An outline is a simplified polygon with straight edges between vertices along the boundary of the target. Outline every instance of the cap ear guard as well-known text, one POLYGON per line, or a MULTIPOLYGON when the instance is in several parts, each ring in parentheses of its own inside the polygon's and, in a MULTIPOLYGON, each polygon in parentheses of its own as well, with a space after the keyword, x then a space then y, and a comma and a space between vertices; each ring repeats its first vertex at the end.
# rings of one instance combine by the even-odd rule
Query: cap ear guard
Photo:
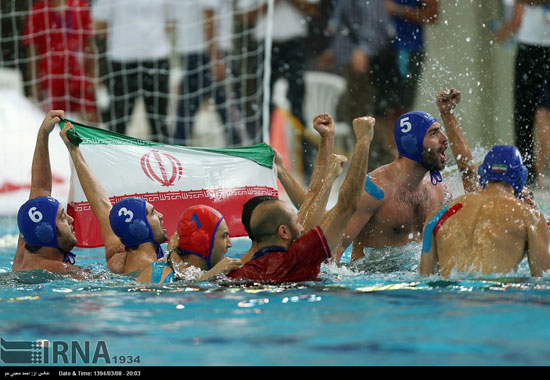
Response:
POLYGON ((41 242, 45 244, 49 244, 52 243, 55 237, 55 233, 52 227, 47 223, 40 223, 35 227, 34 231, 35 235, 41 242))
POLYGON ((401 136, 401 145, 406 153, 410 155, 415 155, 418 151, 418 142, 416 136, 415 136, 411 134, 409 134, 401 136))
POLYGON ((146 239, 149 235, 149 228, 144 221, 140 220, 135 220, 130 223, 129 228, 130 233, 137 239, 140 240, 146 239))

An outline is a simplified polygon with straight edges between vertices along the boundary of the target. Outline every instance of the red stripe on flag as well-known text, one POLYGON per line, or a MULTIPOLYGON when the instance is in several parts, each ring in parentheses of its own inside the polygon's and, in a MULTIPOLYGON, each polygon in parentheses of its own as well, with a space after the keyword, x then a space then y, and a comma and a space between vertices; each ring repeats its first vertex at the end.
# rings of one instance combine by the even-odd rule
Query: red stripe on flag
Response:
MULTIPOLYGON (((231 237, 247 236, 241 221, 242 210, 244 203, 253 197, 261 195, 279 196, 277 190, 269 187, 261 186, 247 186, 227 189, 211 189, 154 193, 136 194, 120 196, 109 198, 112 204, 127 197, 142 197, 155 206, 156 210, 163 214, 163 225, 170 237, 176 231, 180 216, 188 207, 199 204, 213 207, 223 215, 229 228, 231 237)), ((77 247, 92 248, 103 246, 99 225, 95 216, 92 211, 88 202, 72 202, 67 207, 68 212, 74 219, 73 224, 78 241, 77 247)))

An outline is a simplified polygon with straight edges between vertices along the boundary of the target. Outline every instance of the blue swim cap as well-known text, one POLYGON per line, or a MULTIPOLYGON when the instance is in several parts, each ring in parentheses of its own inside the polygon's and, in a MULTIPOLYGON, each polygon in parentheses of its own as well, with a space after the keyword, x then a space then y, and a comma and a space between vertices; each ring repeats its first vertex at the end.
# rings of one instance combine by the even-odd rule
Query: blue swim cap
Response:
POLYGON ((40 196, 35 198, 30 199, 21 206, 18 212, 17 219, 18 227, 20 232, 23 236, 24 240, 29 246, 38 247, 54 247, 61 251, 64 255, 64 262, 74 264, 75 262, 75 256, 73 253, 64 251, 59 247, 57 236, 56 217, 59 207, 59 202, 55 199, 49 196, 40 196))
POLYGON ((513 187, 516 193, 520 195, 527 179, 528 172, 523 163, 519 150, 515 146, 496 145, 487 154, 482 164, 478 167, 479 180, 482 187, 485 187, 489 181, 502 181, 507 183, 513 187))
POLYGON ((58 247, 56 221, 56 217, 59 207, 59 202, 54 198, 47 196, 40 196, 29 200, 22 205, 18 211, 17 220, 19 230, 28 245, 38 247, 58 247))
MULTIPOLYGON (((423 150, 423 141, 428 130, 437 120, 428 113, 419 111, 412 111, 404 114, 400 116, 394 125, 394 138, 399 154, 410 159, 423 164, 422 154, 423 150)), ((440 172, 436 170, 431 170, 430 172, 432 183, 435 185, 442 180, 440 172)))
POLYGON ((111 210, 109 217, 110 225, 113 231, 120 239, 123 244, 128 247, 132 247, 147 242, 153 242, 157 247, 157 255, 162 258, 160 246, 154 239, 153 232, 148 221, 146 213, 146 200, 136 197, 128 197, 116 203, 111 210))

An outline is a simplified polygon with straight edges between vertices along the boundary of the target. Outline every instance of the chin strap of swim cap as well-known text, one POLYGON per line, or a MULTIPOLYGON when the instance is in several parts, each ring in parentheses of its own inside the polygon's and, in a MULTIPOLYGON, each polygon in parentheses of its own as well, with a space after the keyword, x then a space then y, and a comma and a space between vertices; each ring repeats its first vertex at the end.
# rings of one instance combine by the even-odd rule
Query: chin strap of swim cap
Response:
POLYGON ((155 241, 153 241, 157 248, 157 259, 161 259, 164 258, 164 252, 161 246, 155 241))
POLYGON ((435 186, 440 182, 442 182, 442 177, 441 173, 437 170, 432 170, 431 169, 430 174, 431 183, 435 186))
POLYGON ((62 252, 64 255, 64 263, 69 263, 74 265, 75 263, 75 259, 76 255, 71 252, 66 252, 62 251, 62 252))

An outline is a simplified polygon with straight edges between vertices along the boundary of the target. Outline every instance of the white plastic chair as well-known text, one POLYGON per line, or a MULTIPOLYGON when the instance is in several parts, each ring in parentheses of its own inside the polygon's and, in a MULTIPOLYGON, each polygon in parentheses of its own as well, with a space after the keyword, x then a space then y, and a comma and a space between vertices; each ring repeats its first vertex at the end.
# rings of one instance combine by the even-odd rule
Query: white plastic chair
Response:
MULTIPOLYGON (((341 97, 348 86, 344 78, 335 74, 318 71, 306 71, 304 75, 305 87, 304 116, 307 125, 306 126, 309 131, 313 130, 312 125, 312 121, 315 116, 321 113, 327 113, 336 118, 337 108, 341 97)), ((351 129, 346 122, 335 122, 335 137, 336 143, 344 144, 343 148, 348 151, 349 142, 351 129)))

